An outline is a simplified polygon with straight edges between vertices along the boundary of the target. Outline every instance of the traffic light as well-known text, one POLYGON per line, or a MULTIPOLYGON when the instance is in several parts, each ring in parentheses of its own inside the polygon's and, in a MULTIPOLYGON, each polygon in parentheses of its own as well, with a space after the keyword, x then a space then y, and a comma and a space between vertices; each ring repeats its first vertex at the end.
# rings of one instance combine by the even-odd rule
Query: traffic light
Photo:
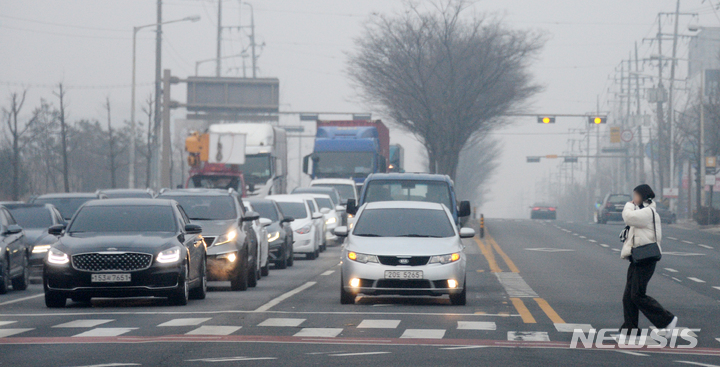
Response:
POLYGON ((538 123, 549 124, 554 124, 555 122, 555 117, 553 116, 539 116, 537 117, 537 121, 538 123))
POLYGON ((527 158, 526 156, 527 163, 539 163, 541 159, 541 157, 539 156, 528 156, 527 158))
POLYGON ((591 124, 606 124, 607 122, 607 116, 589 116, 588 118, 588 122, 591 124))

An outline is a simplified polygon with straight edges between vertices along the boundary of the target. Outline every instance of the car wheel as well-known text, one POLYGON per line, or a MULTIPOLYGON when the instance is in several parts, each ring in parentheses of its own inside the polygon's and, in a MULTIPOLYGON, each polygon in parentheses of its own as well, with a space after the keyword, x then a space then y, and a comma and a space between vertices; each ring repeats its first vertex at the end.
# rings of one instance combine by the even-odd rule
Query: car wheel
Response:
POLYGON ((269 260, 264 267, 261 267, 261 275, 265 277, 269 276, 270 269, 269 268, 269 260))
POLYGON ((8 270, 9 265, 4 264, 0 261, 0 294, 4 294, 8 292, 10 286, 9 269, 8 270))
POLYGON ((310 260, 315 260, 317 257, 318 253, 317 249, 316 251, 309 253, 306 254, 307 259, 310 260))
POLYGON ((186 264, 183 270, 183 274, 179 278, 178 282, 178 286, 174 292, 169 298, 170 303, 174 305, 183 306, 188 304, 189 296, 189 283, 188 268, 186 264))
POLYGON ((256 287, 258 283, 258 281, 260 277, 260 271, 258 267, 258 260, 257 256, 255 256, 252 264, 249 264, 248 269, 249 267, 248 282, 248 286, 252 288, 256 287))
POLYGON ((340 295, 340 303, 344 305, 355 304, 356 295, 350 292, 347 292, 344 288, 344 282, 342 277, 341 276, 340 295))
POLYGON ((288 249, 286 246, 280 257, 281 259, 275 262, 274 264, 276 269, 286 269, 288 265, 288 260, 289 256, 288 253, 288 249))
POLYGON ((19 276, 13 279, 12 280, 12 285, 14 290, 26 290, 29 284, 30 280, 30 275, 29 262, 27 256, 23 256, 23 273, 19 276))
POLYGON ((47 290, 45 290, 45 301, 46 307, 51 308, 64 308, 66 304, 67 298, 63 295, 59 293, 47 290))
POLYGON ((242 256, 238 259, 238 263, 235 271, 235 275, 231 279, 231 290, 236 291, 247 291, 249 280, 248 282, 249 273, 247 269, 247 256, 241 255, 242 256), (242 259, 245 259, 246 266, 241 265, 242 259))
POLYGON ((451 304, 465 306, 463 305, 466 305, 467 296, 466 298, 467 292, 466 283, 464 280, 463 289, 460 293, 450 294, 450 298, 451 304))
POLYGON ((287 265, 288 267, 292 267, 294 264, 294 248, 292 244, 289 247, 287 259, 287 265))
POLYGON ((198 300, 206 298, 207 290, 207 286, 206 263, 206 259, 203 259, 203 263, 201 267, 200 277, 199 282, 200 284, 190 292, 190 298, 194 299, 198 299, 198 300))

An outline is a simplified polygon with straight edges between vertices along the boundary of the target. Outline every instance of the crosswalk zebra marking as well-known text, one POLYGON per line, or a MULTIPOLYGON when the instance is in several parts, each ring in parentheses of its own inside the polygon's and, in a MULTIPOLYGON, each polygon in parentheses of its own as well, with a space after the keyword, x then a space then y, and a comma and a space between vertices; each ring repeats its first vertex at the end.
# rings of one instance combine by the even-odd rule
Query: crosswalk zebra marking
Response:
POLYGON ((223 326, 207 325, 203 325, 198 328, 186 333, 185 335, 213 335, 218 336, 229 335, 241 329, 241 326, 223 326))
POLYGON ((0 329, 0 338, 2 338, 22 333, 29 331, 34 330, 34 328, 17 328, 13 329, 0 329))
POLYGON ((343 330, 343 328, 304 328, 294 335, 296 337, 322 337, 333 338, 338 336, 343 330))
POLYGON ((294 318, 269 318, 257 325, 259 326, 268 327, 297 327, 307 320, 306 319, 294 318))
POLYGON ((80 320, 76 320, 57 325, 53 326, 53 328, 91 328, 114 321, 116 320, 108 319, 82 319, 80 320))
POLYGON ((195 326, 207 321, 212 318, 180 318, 178 319, 174 319, 158 325, 158 327, 163 327, 184 326, 195 326))
POLYGON ((465 321, 458 321, 458 325, 457 330, 496 330, 496 322, 487 322, 465 321))
POLYGON ((402 334, 400 338, 407 339, 442 339, 446 333, 446 329, 406 329, 404 333, 402 334))
POLYGON ((393 329, 397 328, 401 321, 402 320, 363 320, 356 328, 363 328, 384 329, 393 329))
POLYGON ((549 337, 547 332, 535 332, 513 331, 507 331, 507 337, 508 341, 550 341, 549 337))
POLYGON ((139 328, 95 328, 73 336, 74 337, 110 337, 122 335, 137 329, 139 328))

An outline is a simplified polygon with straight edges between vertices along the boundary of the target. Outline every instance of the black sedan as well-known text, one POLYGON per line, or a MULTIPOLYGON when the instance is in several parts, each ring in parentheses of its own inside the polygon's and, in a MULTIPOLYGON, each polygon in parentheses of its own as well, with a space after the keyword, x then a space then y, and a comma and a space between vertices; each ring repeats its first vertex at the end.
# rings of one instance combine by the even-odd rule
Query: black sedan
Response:
POLYGON ((32 272, 37 275, 42 274, 42 269, 43 261, 49 248, 57 241, 57 237, 48 233, 48 228, 55 225, 64 224, 65 222, 58 210, 52 204, 36 204, 16 203, 4 205, 10 212, 17 222, 24 230, 27 244, 31 250, 29 262, 32 272))
POLYGON ((249 209, 259 214, 263 218, 267 218, 273 223, 266 227, 267 230, 269 253, 271 260, 277 269, 284 269, 294 264, 293 251, 293 231, 289 224, 295 219, 288 216, 284 216, 275 201, 267 199, 244 199, 245 204, 249 206, 249 209))
POLYGON ((54 226, 49 229, 50 234, 61 235, 58 242, 49 249, 44 266, 45 303, 50 308, 64 307, 68 298, 81 302, 89 302, 92 297, 129 297, 146 296, 167 297, 173 305, 186 305, 189 298, 204 299, 207 290, 206 271, 206 248, 201 234, 201 226, 191 223, 177 202, 169 200, 141 199, 119 199, 115 200, 95 200, 85 203, 77 212, 67 228, 62 225, 54 226))
POLYGON ((557 216, 557 207, 553 205, 542 203, 535 203, 531 208, 531 219, 548 219, 555 220, 557 216))
POLYGON ((29 283, 29 265, 30 247, 27 245, 23 229, 17 224, 14 218, 5 207, 0 206, 0 294, 7 293, 11 284, 14 290, 26 290, 29 283))
POLYGON ((88 201, 96 199, 107 199, 106 195, 99 192, 94 193, 58 193, 41 195, 30 200, 29 203, 36 204, 52 204, 61 214, 66 221, 69 221, 81 205, 88 201))

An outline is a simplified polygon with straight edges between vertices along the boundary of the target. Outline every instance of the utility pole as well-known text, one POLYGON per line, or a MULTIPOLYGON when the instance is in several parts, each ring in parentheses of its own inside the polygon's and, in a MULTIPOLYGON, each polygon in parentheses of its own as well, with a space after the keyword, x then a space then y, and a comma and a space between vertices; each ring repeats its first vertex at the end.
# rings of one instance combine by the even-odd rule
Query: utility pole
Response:
POLYGON ((663 106, 664 98, 663 71, 662 36, 662 20, 661 15, 658 15, 658 31, 657 35, 658 49, 658 78, 657 91, 656 95, 658 128, 657 132, 658 148, 658 173, 660 192, 662 193, 664 186, 664 168, 663 170, 664 152, 664 112, 663 106))
POLYGON ((251 46, 252 68, 252 77, 255 78, 257 77, 257 62, 256 49, 255 34, 254 13, 254 9, 251 3, 244 3, 249 6, 251 10, 251 34, 250 38, 251 42, 251 46))
POLYGON ((161 187, 165 187, 169 188, 171 179, 170 177, 171 161, 171 145, 170 118, 171 96, 170 92, 171 78, 171 74, 170 70, 166 69, 163 75, 163 89, 164 89, 162 105, 162 146, 162 157, 161 172, 160 176, 161 180, 161 187))
MULTIPOLYGON (((672 49, 670 78, 668 106, 669 112, 670 145, 670 188, 675 189, 677 184, 675 174, 675 155, 674 132, 674 115, 673 96, 677 48, 677 44, 679 21, 679 14, 680 0, 677 0, 674 21, 673 42, 672 49)), ((675 211, 676 199, 670 199, 670 209, 675 211)))
POLYGON ((217 43, 216 66, 216 77, 221 77, 221 63, 222 31, 223 30, 222 23, 222 0, 218 0, 218 8, 217 31, 217 43))
POLYGON ((636 115, 639 122, 638 127, 638 148, 639 150, 638 155, 640 158, 638 159, 639 171, 639 183, 646 183, 644 161, 644 155, 645 155, 643 143, 642 130, 643 124, 641 116, 640 84, 639 77, 640 69, 639 67, 638 50, 637 42, 635 42, 635 67, 636 75, 635 73, 636 89, 636 115))
POLYGON ((155 80, 155 110, 153 132, 154 130, 152 167, 151 171, 153 175, 152 185, 156 188, 160 188, 159 183, 158 171, 159 171, 159 145, 161 118, 160 111, 162 111, 161 107, 162 91, 161 69, 162 41, 162 0, 157 0, 157 11, 156 46, 155 80))

